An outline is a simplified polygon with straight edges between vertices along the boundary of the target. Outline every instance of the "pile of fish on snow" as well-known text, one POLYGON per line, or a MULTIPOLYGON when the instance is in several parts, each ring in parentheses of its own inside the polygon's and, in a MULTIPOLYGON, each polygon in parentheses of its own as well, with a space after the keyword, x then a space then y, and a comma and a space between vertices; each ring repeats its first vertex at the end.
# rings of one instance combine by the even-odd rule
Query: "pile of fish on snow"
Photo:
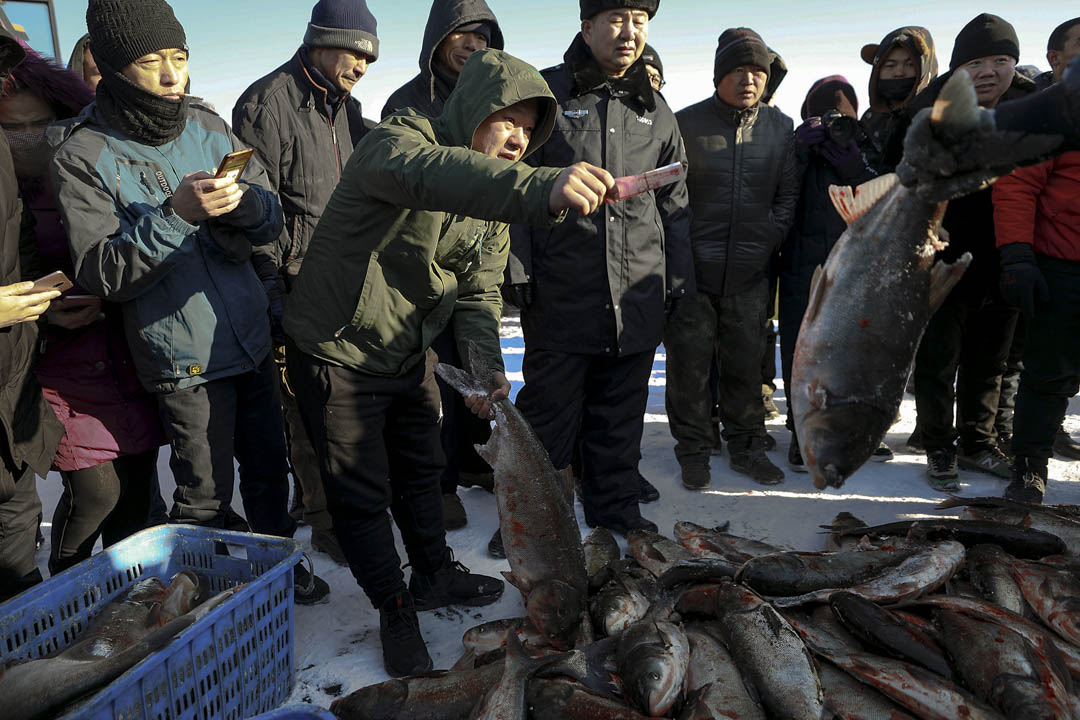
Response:
MULTIPOLYGON (((994 498, 952 498, 941 507, 965 507, 960 519, 904 521, 871 528, 843 512, 829 528, 826 552, 788 552, 767 544, 681 521, 674 527, 675 540, 637 530, 627 536, 632 558, 621 559, 618 545, 606 530, 596 530, 583 543, 589 582, 588 613, 569 644, 539 630, 529 617, 488 622, 464 633, 465 654, 451 670, 372 685, 334 703, 339 718, 447 720, 459 718, 632 720, 645 717, 708 718, 1025 718, 1080 718, 1080 700, 1072 687, 1080 678, 1080 509, 1070 506, 1026 506, 994 498)), ((534 616, 550 629, 552 607, 534 616)))

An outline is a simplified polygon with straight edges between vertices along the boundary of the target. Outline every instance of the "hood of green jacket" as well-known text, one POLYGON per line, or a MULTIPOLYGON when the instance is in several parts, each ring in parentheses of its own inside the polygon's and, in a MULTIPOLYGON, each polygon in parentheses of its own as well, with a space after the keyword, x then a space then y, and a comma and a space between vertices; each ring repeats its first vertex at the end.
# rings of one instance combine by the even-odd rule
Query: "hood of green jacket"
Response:
POLYGON ((539 101, 538 119, 528 147, 523 157, 528 157, 548 140, 554 126, 557 103, 547 83, 535 67, 498 49, 486 49, 473 54, 465 64, 454 90, 448 98, 441 115, 434 122, 440 137, 440 144, 471 147, 473 137, 477 129, 490 115, 523 100, 535 98, 539 101))

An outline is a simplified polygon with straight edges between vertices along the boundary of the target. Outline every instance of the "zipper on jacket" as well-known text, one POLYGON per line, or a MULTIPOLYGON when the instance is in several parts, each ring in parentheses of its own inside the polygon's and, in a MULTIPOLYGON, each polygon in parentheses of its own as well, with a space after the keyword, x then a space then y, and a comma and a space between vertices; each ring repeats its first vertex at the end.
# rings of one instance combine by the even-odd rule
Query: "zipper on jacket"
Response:
POLYGON ((147 191, 150 196, 155 197, 157 196, 153 188, 144 172, 140 170, 140 182, 144 187, 147 191))
POLYGON ((337 178, 340 183, 342 171, 338 141, 336 133, 336 128, 333 119, 327 118, 331 131, 333 143, 334 153, 337 169, 337 178))

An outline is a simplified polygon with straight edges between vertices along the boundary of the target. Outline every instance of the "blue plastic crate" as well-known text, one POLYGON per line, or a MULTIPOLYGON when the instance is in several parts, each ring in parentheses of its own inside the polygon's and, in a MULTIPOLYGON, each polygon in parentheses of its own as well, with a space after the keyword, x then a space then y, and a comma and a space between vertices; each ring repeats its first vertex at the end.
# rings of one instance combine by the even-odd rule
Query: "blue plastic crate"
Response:
POLYGON ((242 720, 277 707, 288 698, 294 681, 293 648, 293 568, 300 559, 300 547, 294 540, 173 524, 142 531, 0 605, 0 665, 15 660, 41 657, 72 644, 96 613, 142 577, 157 576, 166 581, 185 568, 208 578, 214 593, 246 582, 236 595, 177 636, 167 647, 148 657, 64 718, 84 720, 242 720))
POLYGON ((328 711, 309 704, 301 704, 287 706, 258 716, 252 720, 336 720, 335 716, 328 711))

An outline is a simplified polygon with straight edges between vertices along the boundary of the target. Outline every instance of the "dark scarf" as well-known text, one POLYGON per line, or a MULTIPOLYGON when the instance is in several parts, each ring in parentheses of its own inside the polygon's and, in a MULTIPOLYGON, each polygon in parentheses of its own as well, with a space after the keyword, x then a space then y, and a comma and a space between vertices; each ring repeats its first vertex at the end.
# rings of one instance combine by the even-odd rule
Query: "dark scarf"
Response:
POLYGON ((300 52, 301 61, 317 88, 324 90, 325 111, 328 116, 333 118, 345 99, 345 94, 320 71, 311 60, 307 47, 301 47, 300 52))
POLYGON ((443 66, 441 62, 434 60, 432 63, 432 73, 435 96, 431 98, 441 104, 445 103, 449 96, 456 86, 457 77, 450 74, 443 66))
POLYGON ((639 58, 622 77, 616 78, 608 76, 599 65, 580 32, 564 55, 564 60, 570 68, 575 82, 574 98, 602 85, 606 85, 613 97, 630 97, 648 111, 655 111, 656 103, 655 96, 643 58, 639 58))
POLYGON ((182 134, 185 128, 190 99, 186 94, 178 101, 164 98, 138 87, 119 72, 99 61, 102 77, 97 89, 96 98, 97 106, 110 127, 120 131, 140 143, 152 146, 159 146, 174 140, 182 134))

